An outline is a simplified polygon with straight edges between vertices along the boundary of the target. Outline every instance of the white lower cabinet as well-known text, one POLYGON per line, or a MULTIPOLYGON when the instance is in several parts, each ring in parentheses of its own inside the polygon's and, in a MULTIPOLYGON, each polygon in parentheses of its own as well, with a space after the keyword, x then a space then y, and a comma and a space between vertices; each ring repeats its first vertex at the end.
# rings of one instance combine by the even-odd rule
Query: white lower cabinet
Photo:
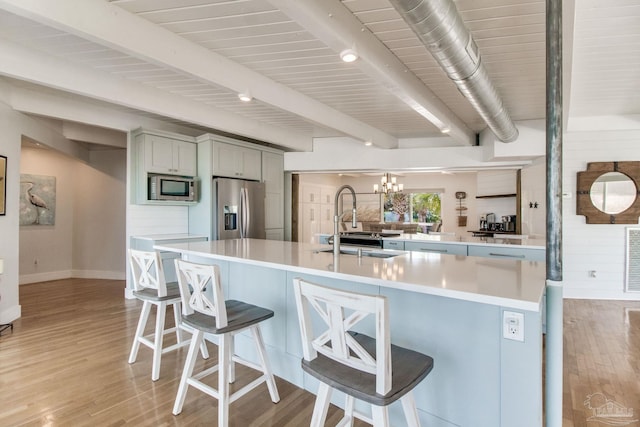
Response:
POLYGON ((405 250, 405 243, 404 241, 390 240, 383 240, 383 247, 384 249, 405 250))
POLYGON ((506 259, 516 259, 536 261, 545 261, 546 257, 546 253, 544 249, 521 248, 515 247, 502 247, 492 246, 470 245, 468 247, 468 256, 475 256, 495 258, 506 259))
POLYGON ((416 251, 437 253, 444 254, 463 255, 467 256, 467 245, 461 244, 452 244, 432 242, 405 242, 404 250, 411 251, 416 251))

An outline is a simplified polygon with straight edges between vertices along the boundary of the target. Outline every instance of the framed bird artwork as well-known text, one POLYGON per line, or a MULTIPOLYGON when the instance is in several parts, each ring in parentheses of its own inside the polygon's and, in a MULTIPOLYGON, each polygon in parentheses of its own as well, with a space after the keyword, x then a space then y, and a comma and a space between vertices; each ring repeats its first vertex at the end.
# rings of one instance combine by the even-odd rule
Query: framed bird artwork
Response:
POLYGON ((6 181, 7 161, 7 157, 0 154, 0 215, 6 215, 6 181))
POLYGON ((48 176, 25 174, 21 174, 20 179, 20 225, 55 225, 56 194, 56 178, 52 176, 48 176))

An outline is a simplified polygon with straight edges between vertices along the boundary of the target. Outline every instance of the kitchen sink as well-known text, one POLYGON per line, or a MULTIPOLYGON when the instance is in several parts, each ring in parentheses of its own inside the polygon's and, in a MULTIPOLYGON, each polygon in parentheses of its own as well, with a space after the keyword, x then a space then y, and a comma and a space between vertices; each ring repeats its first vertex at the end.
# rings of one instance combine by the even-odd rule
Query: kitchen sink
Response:
MULTIPOLYGON (((363 257, 384 258, 389 258, 404 254, 404 252, 399 252, 375 251, 368 249, 362 249, 361 254, 363 257)), ((341 248, 340 254, 351 255, 358 255, 358 248, 341 248)), ((321 252, 332 253, 334 249, 323 249, 316 252, 321 252)))

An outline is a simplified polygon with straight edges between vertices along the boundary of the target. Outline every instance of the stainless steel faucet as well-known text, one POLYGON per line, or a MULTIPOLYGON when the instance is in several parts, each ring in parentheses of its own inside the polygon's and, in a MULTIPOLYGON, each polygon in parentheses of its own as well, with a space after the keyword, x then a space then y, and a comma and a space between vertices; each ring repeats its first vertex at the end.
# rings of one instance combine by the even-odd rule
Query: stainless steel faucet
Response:
POLYGON ((348 211, 344 211, 342 214, 338 214, 338 209, 339 197, 343 190, 349 190, 351 193, 353 198, 352 213, 352 227, 355 228, 357 227, 356 209, 356 194, 354 190, 351 186, 347 185, 342 185, 337 191, 335 196, 334 213, 334 225, 333 246, 333 250, 334 258, 339 256, 340 252, 340 246, 339 223, 340 220, 344 215, 348 211))

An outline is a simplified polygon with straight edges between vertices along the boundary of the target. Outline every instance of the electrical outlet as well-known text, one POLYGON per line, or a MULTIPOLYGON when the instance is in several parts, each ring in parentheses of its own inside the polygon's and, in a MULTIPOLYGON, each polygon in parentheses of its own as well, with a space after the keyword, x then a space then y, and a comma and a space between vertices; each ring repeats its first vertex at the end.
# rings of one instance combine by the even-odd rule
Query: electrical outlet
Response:
POLYGON ((524 342, 524 317, 523 313, 514 312, 508 311, 503 311, 503 338, 518 341, 524 342))

